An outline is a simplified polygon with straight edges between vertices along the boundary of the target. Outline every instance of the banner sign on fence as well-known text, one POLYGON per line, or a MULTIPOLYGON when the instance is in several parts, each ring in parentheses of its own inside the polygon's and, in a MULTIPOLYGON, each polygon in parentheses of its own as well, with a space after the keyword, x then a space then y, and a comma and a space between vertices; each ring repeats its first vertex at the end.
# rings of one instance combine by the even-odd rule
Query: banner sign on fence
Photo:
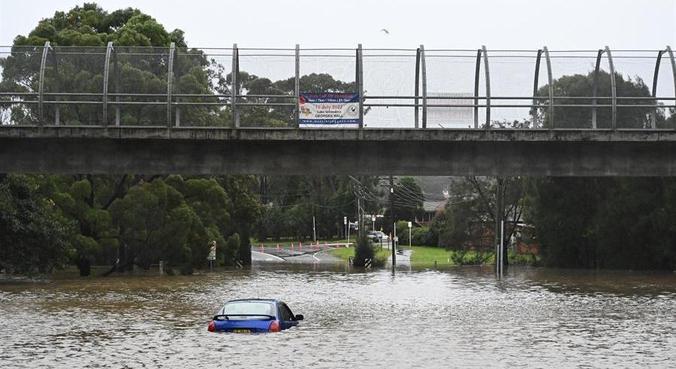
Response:
POLYGON ((299 99, 299 125, 301 128, 336 127, 354 127, 359 125, 359 94, 355 93, 301 93, 299 99))

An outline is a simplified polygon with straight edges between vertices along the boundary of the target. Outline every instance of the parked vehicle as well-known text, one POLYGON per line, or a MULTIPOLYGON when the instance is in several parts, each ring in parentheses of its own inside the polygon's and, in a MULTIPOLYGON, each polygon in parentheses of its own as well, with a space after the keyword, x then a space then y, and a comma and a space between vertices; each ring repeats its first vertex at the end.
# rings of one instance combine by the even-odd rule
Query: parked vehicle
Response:
POLYGON ((278 332, 292 327, 298 325, 298 322, 304 319, 303 315, 294 315, 287 305, 282 301, 271 299, 239 299, 228 301, 217 313, 210 322, 208 326, 208 331, 213 332, 251 333, 278 332))
POLYGON ((385 243, 389 242, 389 238, 384 232, 380 231, 369 231, 367 235, 367 236, 372 242, 377 243, 385 243))

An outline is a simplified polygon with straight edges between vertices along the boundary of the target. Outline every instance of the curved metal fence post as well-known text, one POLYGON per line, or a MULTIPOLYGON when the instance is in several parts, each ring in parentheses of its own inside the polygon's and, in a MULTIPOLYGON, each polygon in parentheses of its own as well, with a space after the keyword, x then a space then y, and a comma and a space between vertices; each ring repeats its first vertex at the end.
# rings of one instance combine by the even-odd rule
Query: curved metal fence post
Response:
POLYGON ((364 103, 363 72, 363 55, 362 44, 358 44, 358 47, 356 51, 356 78, 357 86, 359 97, 359 129, 363 128, 364 107, 364 103))
POLYGON ((231 104, 233 119, 234 128, 239 128, 240 125, 239 116, 237 109, 237 95, 239 94, 238 79, 239 69, 239 65, 238 48, 236 43, 234 43, 232 51, 232 67, 231 78, 232 82, 231 95, 231 104))
MULTIPOLYGON (((58 61, 55 48, 50 48, 52 57, 54 72, 55 87, 54 88, 55 91, 60 91, 62 85, 61 80, 61 76, 58 69, 58 61)), ((56 103, 55 108, 54 124, 58 126, 60 123, 60 105, 56 103)), ((60 100, 57 96, 55 100, 60 100)), ((49 56, 46 58, 49 59, 49 56)))
POLYGON ((419 47, 416 51, 415 70, 415 76, 414 99, 414 118, 415 128, 419 128, 419 100, 418 95, 419 97, 420 83, 420 50, 419 47))
POLYGON ((175 47, 175 43, 171 42, 169 50, 167 80, 167 127, 172 127, 172 116, 171 112, 172 98, 173 86, 174 72, 173 67, 174 63, 175 47))
MULTIPOLYGON (((667 45, 665 50, 670 59, 671 64, 672 68, 672 73, 674 82, 674 86, 675 92, 674 97, 676 98, 676 60, 674 56, 674 54, 670 46, 667 45)), ((675 102, 676 104, 676 100, 675 99, 675 102)))
POLYGON ((112 51, 113 67, 114 82, 115 100, 116 104, 115 105, 115 126, 120 126, 120 108, 119 101, 120 103, 119 88, 119 69, 117 51, 114 47, 112 51))
POLYGON ((491 112, 491 101, 490 82, 490 78, 489 65, 487 51, 485 45, 482 45, 483 58, 484 62, 484 71, 486 82, 486 128, 489 129, 491 128, 491 122, 490 118, 491 112))
POLYGON ((44 84, 46 63, 48 52, 51 47, 49 41, 46 41, 43 47, 39 75, 39 85, 38 89, 39 97, 38 112, 39 120, 38 124, 41 126, 44 125, 44 84))
MULTIPOLYGON (((174 127, 180 127, 181 123, 181 106, 179 103, 182 99, 179 97, 175 97, 175 103, 172 99, 172 104, 175 104, 176 106, 174 110, 174 127)), ((175 71, 176 61, 180 48, 175 48, 174 55, 172 58, 173 63, 172 64, 172 76, 174 77, 172 80, 172 98, 176 83, 176 75, 175 71)))
POLYGON ((533 97, 532 104, 534 106, 531 110, 531 115, 533 123, 533 128, 536 128, 537 120, 537 107, 534 107, 538 104, 539 100, 537 96, 539 81, 540 64, 543 51, 542 49, 538 49, 536 58, 535 63, 535 67, 533 89, 533 97))
POLYGON ((481 58, 482 54, 482 49, 478 49, 477 52, 475 67, 475 73, 474 96, 474 128, 477 129, 478 127, 478 106, 479 102, 478 95, 479 91, 480 73, 481 58))
POLYGON ((597 110, 596 106, 597 102, 598 79, 598 75, 600 66, 601 59, 604 52, 604 50, 598 49, 594 72, 592 84, 592 128, 597 130, 597 110))
POLYGON ((611 88, 611 102, 612 106, 611 123, 611 127, 613 130, 617 130, 617 94, 616 87, 615 72, 614 65, 611 52, 608 46, 605 46, 605 51, 607 55, 609 65, 611 88))
POLYGON ((546 61, 548 82, 549 108, 550 125, 550 129, 556 128, 555 127, 554 99, 553 72, 552 74, 551 60, 548 48, 544 45, 543 49, 546 61))
POLYGON ((658 78, 662 55, 664 54, 666 50, 659 50, 656 59, 651 95, 654 98, 653 103, 656 105, 654 110, 650 113, 650 124, 652 129, 656 129, 656 113, 658 108, 657 105, 657 100, 655 100, 656 96, 658 78))
POLYGON ((295 67, 294 90, 294 94, 296 102, 295 119, 295 124, 297 129, 300 124, 300 48, 299 44, 295 44, 295 67))
POLYGON ((103 103, 102 117, 104 126, 108 126, 108 91, 110 68, 110 63, 111 55, 113 47, 113 41, 108 42, 106 52, 104 65, 103 86, 102 105, 103 103))
POLYGON ((420 45, 420 64, 421 68, 422 88, 422 127, 423 129, 427 128, 427 82, 426 63, 424 47, 423 45, 420 45))

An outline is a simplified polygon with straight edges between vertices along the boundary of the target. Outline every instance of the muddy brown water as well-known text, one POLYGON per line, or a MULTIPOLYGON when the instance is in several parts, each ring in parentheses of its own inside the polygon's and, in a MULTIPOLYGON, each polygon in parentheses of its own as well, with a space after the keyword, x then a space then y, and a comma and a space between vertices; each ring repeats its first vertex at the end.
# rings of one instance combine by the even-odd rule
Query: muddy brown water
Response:
POLYGON ((106 278, 68 278, 36 283, 0 283, 0 368, 55 367, 166 368, 218 367, 237 368, 384 368, 515 367, 676 367, 676 273, 600 272, 512 268, 503 281, 496 281, 490 268, 460 267, 441 271, 429 270, 398 271, 394 277, 389 270, 366 272, 347 271, 344 267, 262 264, 249 271, 223 271, 193 276, 118 276, 106 278), (287 302, 295 314, 304 314, 305 320, 297 327, 278 334, 252 335, 208 333, 207 322, 225 300, 245 297, 279 298, 287 302))

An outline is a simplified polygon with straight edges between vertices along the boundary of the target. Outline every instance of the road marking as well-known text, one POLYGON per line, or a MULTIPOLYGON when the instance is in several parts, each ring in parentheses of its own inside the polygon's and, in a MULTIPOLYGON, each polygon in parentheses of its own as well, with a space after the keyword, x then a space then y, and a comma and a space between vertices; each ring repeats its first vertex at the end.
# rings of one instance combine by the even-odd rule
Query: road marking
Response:
POLYGON ((269 256, 273 258, 275 258, 281 261, 286 262, 286 260, 282 258, 275 255, 270 254, 256 251, 252 250, 251 252, 257 254, 259 254, 265 256, 269 256))

